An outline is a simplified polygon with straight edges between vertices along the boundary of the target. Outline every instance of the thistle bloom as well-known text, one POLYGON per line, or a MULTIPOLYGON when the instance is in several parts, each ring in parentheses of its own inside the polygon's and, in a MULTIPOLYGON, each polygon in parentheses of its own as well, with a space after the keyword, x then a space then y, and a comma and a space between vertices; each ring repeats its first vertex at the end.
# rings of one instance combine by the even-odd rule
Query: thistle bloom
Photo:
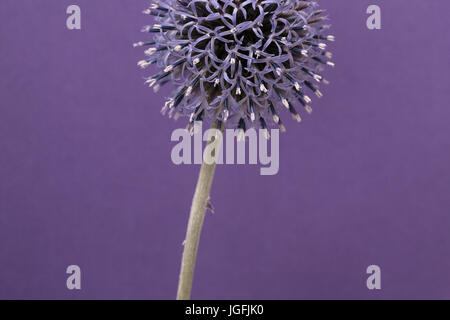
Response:
MULTIPOLYGON (((328 26, 322 23, 325 19, 315 1, 307 0, 158 0, 143 12, 155 17, 156 23, 143 28, 143 32, 150 33, 154 36, 149 41, 134 43, 135 48, 145 46, 146 59, 138 62, 139 67, 145 68, 152 64, 156 64, 160 72, 146 79, 146 83, 156 91, 170 81, 178 87, 161 110, 176 118, 183 116, 189 117, 188 129, 192 129, 197 121, 210 120, 216 128, 235 127, 239 129, 239 136, 249 128, 262 128, 268 134, 267 127, 272 126, 285 130, 281 117, 288 112, 296 121, 301 122, 298 106, 303 107, 307 113, 311 113, 311 93, 321 98, 318 83, 328 83, 320 73, 325 65, 334 66, 330 52, 326 51, 326 42, 335 40, 333 36, 325 34, 328 26)), ((203 162, 192 203, 184 247, 177 295, 177 299, 190 299, 191 290, 198 245, 206 209, 209 205, 210 192, 216 164, 210 164, 203 162)))
POLYGON ((321 23, 325 18, 315 1, 285 0, 160 0, 143 12, 156 17, 156 24, 145 26, 143 32, 154 34, 152 41, 135 43, 135 46, 149 46, 145 53, 148 57, 137 64, 144 68, 154 63, 160 68, 160 72, 146 79, 150 87, 155 86, 155 91, 170 80, 179 87, 161 110, 173 117, 188 116, 190 125, 205 118, 224 122, 228 121, 244 131, 249 127, 258 127, 265 129, 272 121, 284 131, 281 115, 284 108, 300 123, 301 118, 294 104, 303 107, 307 113, 311 113, 309 93, 322 97, 316 83, 327 82, 319 73, 324 65, 334 66, 325 42, 334 40, 333 36, 324 34, 328 26, 321 23))

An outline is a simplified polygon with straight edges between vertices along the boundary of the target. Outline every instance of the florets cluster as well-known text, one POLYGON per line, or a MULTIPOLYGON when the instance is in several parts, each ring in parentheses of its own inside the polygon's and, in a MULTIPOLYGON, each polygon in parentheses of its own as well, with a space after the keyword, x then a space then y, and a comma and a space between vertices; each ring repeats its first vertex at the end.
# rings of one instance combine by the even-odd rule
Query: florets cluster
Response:
POLYGON ((322 96, 317 84, 326 81, 320 73, 322 66, 334 66, 326 42, 335 40, 333 36, 324 34, 328 26, 323 24, 325 18, 315 1, 286 0, 161 0, 149 6, 143 13, 156 17, 156 23, 144 27, 142 31, 154 35, 150 41, 134 43, 136 47, 146 46, 147 58, 137 63, 142 69, 154 63, 160 68, 160 72, 146 79, 146 83, 157 90, 169 81, 178 86, 161 111, 175 117, 188 116, 190 127, 195 121, 214 120, 245 130, 251 127, 267 128, 272 123, 285 130, 281 119, 284 108, 296 120, 301 122, 301 117, 294 104, 301 106, 308 114, 312 111, 308 94, 322 96))

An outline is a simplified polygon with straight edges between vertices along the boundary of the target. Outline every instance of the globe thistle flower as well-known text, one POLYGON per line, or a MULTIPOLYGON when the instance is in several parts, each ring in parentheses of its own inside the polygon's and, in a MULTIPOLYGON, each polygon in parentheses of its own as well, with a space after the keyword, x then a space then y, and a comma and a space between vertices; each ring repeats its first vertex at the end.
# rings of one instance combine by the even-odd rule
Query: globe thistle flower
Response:
POLYGON ((161 71, 147 78, 145 82, 156 90, 170 81, 178 87, 162 108, 162 112, 174 117, 188 116, 190 129, 195 121, 216 120, 221 124, 226 122, 228 127, 236 127, 244 131, 251 127, 265 129, 269 126, 277 126, 284 132, 282 118, 286 112, 300 123, 301 117, 297 107, 303 108, 308 113, 312 113, 310 95, 322 96, 318 84, 327 82, 320 73, 326 65, 332 66, 331 53, 326 50, 327 41, 333 41, 334 37, 325 33, 329 26, 322 23, 326 19, 315 1, 291 0, 159 0, 143 12, 155 17, 156 23, 144 27, 142 31, 153 35, 149 41, 134 43, 135 47, 146 47, 147 59, 137 62, 140 67, 145 68, 155 63, 161 71))
MULTIPOLYGON (((305 0, 158 0, 143 12, 154 17, 155 23, 144 27, 142 31, 152 35, 147 41, 134 43, 134 47, 144 47, 147 58, 137 63, 142 69, 154 64, 161 70, 146 79, 146 83, 156 91, 166 83, 174 83, 177 88, 161 110, 173 118, 188 117, 188 129, 193 129, 195 124, 205 120, 213 122, 215 130, 226 127, 238 128, 240 138, 248 128, 259 128, 264 130, 268 139, 268 126, 286 130, 281 119, 287 113, 300 123, 299 105, 307 113, 312 113, 310 96, 322 97, 318 84, 327 82, 320 73, 325 65, 334 66, 326 42, 333 41, 334 37, 325 33, 329 27, 323 23, 326 18, 315 1, 305 0)), ((199 239, 207 208, 211 208, 210 194, 216 163, 209 164, 203 161, 191 207, 185 241, 178 285, 177 298, 183 300, 190 298, 199 239)), ((216 139, 213 134, 208 143, 216 139)))

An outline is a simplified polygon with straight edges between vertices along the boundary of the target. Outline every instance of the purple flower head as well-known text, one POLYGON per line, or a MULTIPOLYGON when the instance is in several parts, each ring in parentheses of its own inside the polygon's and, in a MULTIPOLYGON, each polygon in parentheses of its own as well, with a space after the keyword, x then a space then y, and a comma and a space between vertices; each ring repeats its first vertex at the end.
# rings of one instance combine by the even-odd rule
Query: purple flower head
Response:
POLYGON ((301 117, 295 105, 303 107, 307 113, 311 113, 309 91, 321 98, 317 83, 327 82, 319 73, 325 65, 335 66, 330 60, 332 54, 326 51, 326 41, 333 41, 335 37, 324 34, 328 26, 321 23, 325 20, 315 1, 285 0, 161 0, 150 6, 144 13, 156 17, 156 24, 143 27, 143 32, 153 34, 153 40, 146 42, 138 42, 134 46, 149 46, 145 52, 148 57, 137 64, 143 68, 155 63, 161 71, 146 80, 150 87, 154 86, 155 91, 168 82, 174 83, 178 87, 161 111, 175 117, 189 116, 189 127, 196 121, 216 120, 244 130, 250 127, 266 128, 273 123, 284 129, 281 119, 284 108, 300 123, 301 117))

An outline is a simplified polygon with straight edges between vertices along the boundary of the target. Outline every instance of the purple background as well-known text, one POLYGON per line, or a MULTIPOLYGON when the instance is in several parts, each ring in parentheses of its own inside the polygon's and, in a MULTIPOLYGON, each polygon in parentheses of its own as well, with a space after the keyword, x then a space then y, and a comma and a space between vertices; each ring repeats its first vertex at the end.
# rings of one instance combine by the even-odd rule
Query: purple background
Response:
MULTIPOLYGON (((300 125, 286 118, 288 133, 281 135, 280 170, 277 176, 259 176, 259 166, 219 166, 211 195, 217 213, 207 215, 201 241, 192 298, 258 299, 349 298, 450 298, 450 171, 450 131, 448 37, 450 4, 446 1, 398 0, 381 1, 343 0, 320 0, 321 7, 328 9, 337 41, 331 47, 337 67, 326 72, 331 84, 323 89, 324 99, 313 101, 315 112, 300 125), (372 32, 365 27, 367 5, 378 4, 382 7, 382 30, 372 32), (366 268, 373 263, 382 268, 382 291, 369 291, 366 287, 366 268)), ((159 111, 168 90, 156 94, 145 86, 135 62, 143 57, 143 50, 130 47, 132 42, 144 39, 139 30, 149 19, 140 13, 149 1, 89 0, 63 1, 1 0, 0 11, 0 298, 107 298, 172 299, 175 295, 187 217, 199 166, 174 166, 170 159, 170 132, 184 124, 161 116, 159 111), (82 8, 82 31, 68 31, 65 26, 67 5, 75 3, 82 8), (66 266, 76 264, 82 268, 82 291, 66 290, 66 266)))

